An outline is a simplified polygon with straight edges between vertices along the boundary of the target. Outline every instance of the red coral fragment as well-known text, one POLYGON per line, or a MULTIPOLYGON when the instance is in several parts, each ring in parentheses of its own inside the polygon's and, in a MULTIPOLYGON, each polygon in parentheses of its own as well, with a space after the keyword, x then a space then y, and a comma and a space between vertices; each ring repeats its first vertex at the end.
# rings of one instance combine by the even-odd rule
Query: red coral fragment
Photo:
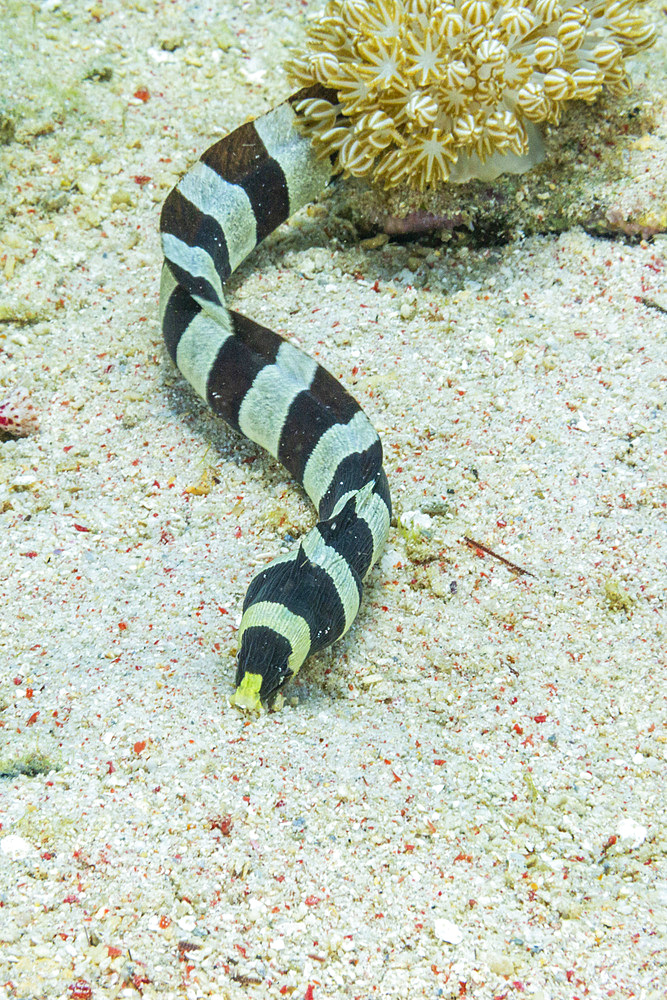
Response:
POLYGON ((30 394, 26 389, 16 385, 5 399, 0 402, 0 433, 14 437, 25 437, 36 433, 39 429, 39 420, 36 408, 32 402, 30 394))
POLYGON ((79 979, 69 985, 68 989, 69 997, 73 1000, 89 1000, 92 996, 92 987, 85 979, 79 979))
POLYGON ((221 816, 209 817, 208 821, 210 826, 208 827, 212 830, 218 830, 222 835, 226 837, 230 836, 233 826, 233 822, 230 815, 221 816))

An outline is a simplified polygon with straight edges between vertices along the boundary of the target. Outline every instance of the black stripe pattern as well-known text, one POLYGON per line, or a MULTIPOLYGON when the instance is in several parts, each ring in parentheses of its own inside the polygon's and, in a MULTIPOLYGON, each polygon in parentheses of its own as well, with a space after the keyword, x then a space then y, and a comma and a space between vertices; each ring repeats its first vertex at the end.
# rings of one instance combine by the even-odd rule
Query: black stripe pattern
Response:
POLYGON ((298 132, 293 106, 308 97, 327 97, 327 92, 317 87, 303 90, 262 117, 241 126, 208 149, 164 201, 160 225, 164 258, 160 302, 164 339, 171 358, 196 391, 226 422, 274 455, 303 486, 318 511, 319 522, 304 536, 296 550, 273 560, 253 578, 244 601, 233 703, 244 710, 255 710, 297 672, 307 656, 331 644, 348 630, 358 611, 364 579, 383 548, 389 529, 391 504, 379 437, 355 400, 327 371, 276 333, 225 307, 224 282, 262 239, 320 193, 331 175, 330 162, 316 159, 309 140, 298 132))

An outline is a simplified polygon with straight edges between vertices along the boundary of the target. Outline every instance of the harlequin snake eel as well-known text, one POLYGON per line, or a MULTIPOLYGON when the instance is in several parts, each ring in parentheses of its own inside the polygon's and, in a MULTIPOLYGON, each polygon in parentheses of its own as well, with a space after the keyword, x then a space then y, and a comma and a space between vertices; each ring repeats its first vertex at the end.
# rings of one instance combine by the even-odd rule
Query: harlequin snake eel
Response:
POLYGON ((161 322, 167 350, 183 376, 216 414, 279 460, 305 490, 318 512, 318 520, 293 552, 276 557, 252 579, 243 605, 233 703, 245 710, 256 709, 298 671, 308 656, 332 644, 349 629, 359 609, 363 581, 381 553, 389 530, 391 503, 379 436, 355 400, 332 375, 288 341, 249 318, 226 308, 223 289, 227 278, 267 235, 321 192, 332 175, 330 161, 316 158, 309 139, 299 133, 295 108, 301 100, 327 94, 320 87, 305 88, 263 116, 246 123, 207 149, 169 194, 162 209, 160 227, 164 258, 160 295, 161 322))

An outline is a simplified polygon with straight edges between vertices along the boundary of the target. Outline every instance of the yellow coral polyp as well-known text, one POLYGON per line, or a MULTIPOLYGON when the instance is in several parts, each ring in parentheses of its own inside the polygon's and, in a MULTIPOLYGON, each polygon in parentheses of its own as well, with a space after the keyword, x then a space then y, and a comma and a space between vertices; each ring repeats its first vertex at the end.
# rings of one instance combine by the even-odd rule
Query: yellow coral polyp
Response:
POLYGON ((286 68, 300 87, 318 83, 337 93, 337 102, 309 98, 296 107, 321 156, 332 156, 335 171, 371 178, 389 188, 403 183, 419 188, 477 177, 489 180, 501 173, 526 170, 541 158, 540 122, 557 124, 568 100, 594 101, 604 87, 613 94, 626 94, 630 86, 624 59, 654 42, 656 32, 641 14, 642 0, 517 0, 516 4, 494 0, 329 0, 322 14, 310 21, 305 49, 296 53, 286 68))

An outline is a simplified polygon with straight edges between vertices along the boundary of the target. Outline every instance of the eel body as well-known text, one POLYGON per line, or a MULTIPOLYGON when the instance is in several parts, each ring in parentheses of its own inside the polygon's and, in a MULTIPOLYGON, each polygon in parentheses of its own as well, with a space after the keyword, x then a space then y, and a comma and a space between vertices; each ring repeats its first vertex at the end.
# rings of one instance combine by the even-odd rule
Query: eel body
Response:
POLYGON ((160 224, 164 261, 160 294, 161 320, 167 351, 190 385, 227 423, 275 456, 304 488, 318 512, 318 521, 293 552, 275 558, 252 579, 244 603, 240 629, 234 704, 252 710, 294 676, 308 656, 334 642, 348 630, 358 612, 363 581, 382 550, 389 528, 391 504, 379 437, 357 402, 323 367, 274 332, 225 306, 224 281, 268 234, 322 191, 332 173, 329 161, 316 158, 310 142, 296 127, 295 104, 321 94, 320 88, 305 89, 261 117, 244 124, 209 148, 173 189, 163 205, 160 224))

